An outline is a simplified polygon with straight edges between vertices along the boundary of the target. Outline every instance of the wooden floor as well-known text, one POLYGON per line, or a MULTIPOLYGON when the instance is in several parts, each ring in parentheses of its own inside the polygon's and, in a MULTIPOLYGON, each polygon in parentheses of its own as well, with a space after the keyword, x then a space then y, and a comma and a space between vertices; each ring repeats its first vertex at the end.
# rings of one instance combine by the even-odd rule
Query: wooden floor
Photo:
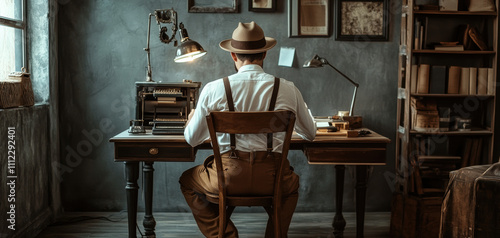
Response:
MULTIPOLYGON (((82 238, 87 237, 116 238, 127 237, 127 216, 126 212, 116 213, 107 213, 100 212, 96 213, 67 213, 61 218, 59 222, 50 226, 35 238, 82 238)), ((334 213, 295 213, 290 228, 288 238, 333 238, 331 223, 332 223, 334 213)), ((155 213, 156 227, 156 237, 181 238, 202 238, 203 236, 199 231, 193 218, 190 213, 155 213)), ((267 219, 267 213, 238 213, 237 211, 232 215, 232 219, 238 229, 241 238, 262 238, 264 232, 267 219)), ((389 237, 390 213, 367 213, 365 219, 365 238, 385 238, 389 237)), ((344 213, 347 224, 344 234, 344 238, 351 238, 356 237, 355 228, 355 213, 344 213)), ((139 226, 142 233, 145 233, 142 224, 143 214, 138 214, 139 226)), ((141 237, 141 233, 137 232, 137 237, 141 237)))

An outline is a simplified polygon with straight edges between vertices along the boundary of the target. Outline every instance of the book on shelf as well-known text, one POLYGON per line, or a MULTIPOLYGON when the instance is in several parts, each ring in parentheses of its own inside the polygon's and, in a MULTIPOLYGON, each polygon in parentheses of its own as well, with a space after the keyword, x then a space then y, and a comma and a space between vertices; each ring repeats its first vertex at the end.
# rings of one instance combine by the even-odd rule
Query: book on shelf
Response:
POLYGON ((418 68, 418 73, 417 77, 418 77, 417 89, 417 93, 421 94, 425 94, 429 93, 429 81, 430 65, 428 64, 420 64, 418 68))
POLYGON ((470 74, 469 80, 470 78, 469 94, 472 95, 476 95, 477 93, 477 68, 473 67, 470 67, 469 72, 470 72, 469 76, 470 74))
POLYGON ((420 29, 421 23, 418 19, 416 20, 415 20, 414 37, 414 49, 417 50, 421 49, 420 46, 420 29))
POLYGON ((464 51, 464 46, 462 45, 435 45, 434 48, 437 51, 464 51))
POLYGON ((451 66, 449 67, 448 80, 448 89, 447 93, 450 94, 458 94, 459 92, 460 83, 461 73, 461 67, 457 66, 451 66))
POLYGON ((417 92, 417 81, 418 69, 418 65, 412 65, 411 68, 411 75, 410 77, 411 81, 410 86, 410 92, 413 94, 417 92))
POLYGON ((470 80, 470 68, 468 67, 462 67, 461 70, 461 76, 460 81, 459 94, 467 95, 469 94, 470 80))
POLYGON ((419 48, 420 50, 423 49, 424 37, 424 27, 422 24, 419 28, 419 48))
POLYGON ((487 94, 488 74, 488 68, 478 68, 477 81, 477 94, 480 95, 485 95, 487 94))
POLYGON ((488 73, 487 82, 487 94, 489 95, 493 95, 495 94, 496 84, 494 74, 494 72, 493 68, 488 68, 487 73, 488 73))
POLYGON ((430 69, 429 88, 429 93, 434 94, 445 94, 446 92, 446 66, 434 65, 432 65, 430 69))

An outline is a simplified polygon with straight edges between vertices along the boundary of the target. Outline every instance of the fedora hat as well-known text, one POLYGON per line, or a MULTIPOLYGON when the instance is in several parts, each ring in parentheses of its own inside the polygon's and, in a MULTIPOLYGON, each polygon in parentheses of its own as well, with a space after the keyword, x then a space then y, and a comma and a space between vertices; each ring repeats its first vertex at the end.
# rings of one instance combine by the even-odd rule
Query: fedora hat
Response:
POLYGON ((275 46, 277 42, 274 38, 269 37, 265 37, 262 28, 253 21, 249 23, 239 23, 238 27, 234 30, 232 35, 232 39, 222 40, 219 45, 223 50, 236 53, 250 54, 254 54, 264 52, 270 49, 275 46))

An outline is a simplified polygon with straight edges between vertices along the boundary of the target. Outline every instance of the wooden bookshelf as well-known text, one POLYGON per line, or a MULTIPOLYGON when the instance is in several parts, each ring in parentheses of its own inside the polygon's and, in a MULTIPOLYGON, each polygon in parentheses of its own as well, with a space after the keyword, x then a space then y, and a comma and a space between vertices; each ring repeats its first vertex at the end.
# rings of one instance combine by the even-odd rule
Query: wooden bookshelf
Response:
MULTIPOLYGON (((497 72, 498 44, 499 27, 498 22, 498 11, 486 12, 419 10, 415 0, 402 0, 402 12, 400 34, 400 51, 398 79, 396 157, 396 194, 393 203, 393 212, 403 208, 402 214, 413 214, 418 218, 427 215, 438 218, 440 214, 439 204, 445 191, 448 178, 448 170, 477 164, 494 163, 493 156, 495 117, 495 106, 497 99, 495 92, 488 91, 488 95, 474 93, 470 94, 426 93, 416 93, 413 87, 418 86, 419 77, 415 75, 415 69, 422 64, 433 66, 438 70, 445 66, 446 75, 438 74, 438 86, 446 85, 444 89, 449 90, 448 86, 449 68, 452 66, 464 68, 492 68, 494 82, 499 85, 497 72), (416 115, 412 109, 412 100, 427 100, 437 104, 436 108, 451 108, 451 117, 472 119, 471 131, 454 131, 449 124, 449 131, 441 131, 435 127, 435 120, 430 120, 431 129, 413 128, 416 115), (468 47, 463 42, 464 35, 451 35, 461 31, 467 24, 477 29, 487 46, 487 50, 480 50, 480 46, 468 47), (451 156, 460 158, 458 163, 451 163, 446 165, 430 164, 422 167, 418 156, 451 156), (452 51, 434 50, 434 46, 443 42, 456 42, 466 49, 462 51, 452 51), (434 201, 432 207, 423 206, 429 199, 434 201), (412 204, 397 204, 402 201, 417 201, 412 204)), ((439 219, 427 225, 426 230, 439 231, 439 219)), ((410 224, 411 222, 399 219, 396 213, 391 221, 391 227, 397 223, 410 224)), ((416 227, 401 227, 402 231, 390 231, 395 234, 416 227)), ((436 80, 436 75, 429 74, 429 80, 436 80)), ((494 0, 498 10, 500 0, 494 0)), ((430 237, 416 235, 415 237, 430 237)))

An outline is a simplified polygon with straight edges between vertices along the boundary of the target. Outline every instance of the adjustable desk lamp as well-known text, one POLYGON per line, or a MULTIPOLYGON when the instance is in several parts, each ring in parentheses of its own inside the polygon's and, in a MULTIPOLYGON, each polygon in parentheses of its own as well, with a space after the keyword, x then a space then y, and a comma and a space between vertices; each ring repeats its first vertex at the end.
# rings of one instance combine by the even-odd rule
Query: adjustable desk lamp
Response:
MULTIPOLYGON (((158 25, 160 29, 160 33, 159 37, 161 42, 168 44, 172 41, 174 41, 174 46, 177 46, 177 41, 175 38, 176 33, 178 29, 177 26, 177 14, 173 9, 167 9, 155 10, 154 14, 152 13, 149 14, 148 30, 147 41, 147 45, 144 49, 147 53, 147 73, 146 82, 153 82, 152 77, 152 70, 150 62, 150 41, 151 19, 152 16, 155 16, 158 25), (172 33, 170 37, 167 34, 167 27, 161 27, 161 23, 172 24, 172 33)), ((205 55, 207 53, 200 44, 195 41, 191 40, 188 35, 187 31, 184 27, 183 23, 180 23, 179 25, 181 32, 181 45, 177 49, 176 56, 174 60, 176 63, 188 62, 205 55)))
MULTIPOLYGON (((181 45, 177 47, 177 42, 175 36, 178 29, 177 24, 177 13, 173 9, 165 9, 155 10, 154 13, 150 13, 148 19, 147 47, 143 49, 147 52, 147 70, 146 83, 155 83, 152 77, 152 70, 150 56, 150 43, 151 19, 154 15, 160 31, 159 37, 161 42, 168 44, 173 41, 177 49, 174 61, 178 63, 188 62, 203 56, 207 53, 199 43, 190 39, 188 35, 187 31, 184 27, 183 23, 179 23, 181 38, 181 45), (167 27, 162 27, 160 23, 168 24, 172 24, 172 32, 170 38, 167 34, 167 27)), ((129 133, 145 133, 144 121, 145 95, 141 93, 137 96, 140 97, 142 106, 141 113, 141 119, 132 120, 131 123, 129 133), (137 125, 138 122, 141 125, 137 125)))
POLYGON ((349 121, 349 126, 352 130, 353 129, 361 127, 361 117, 355 116, 353 116, 353 111, 356 97, 357 93, 357 89, 359 86, 359 84, 355 82, 328 62, 325 58, 322 58, 317 55, 316 54, 313 58, 305 62, 303 66, 305 68, 317 68, 325 66, 323 65, 328 65, 350 82, 350 83, 354 85, 354 90, 350 108, 349 112, 349 116, 345 116, 342 118, 346 121, 349 121))

